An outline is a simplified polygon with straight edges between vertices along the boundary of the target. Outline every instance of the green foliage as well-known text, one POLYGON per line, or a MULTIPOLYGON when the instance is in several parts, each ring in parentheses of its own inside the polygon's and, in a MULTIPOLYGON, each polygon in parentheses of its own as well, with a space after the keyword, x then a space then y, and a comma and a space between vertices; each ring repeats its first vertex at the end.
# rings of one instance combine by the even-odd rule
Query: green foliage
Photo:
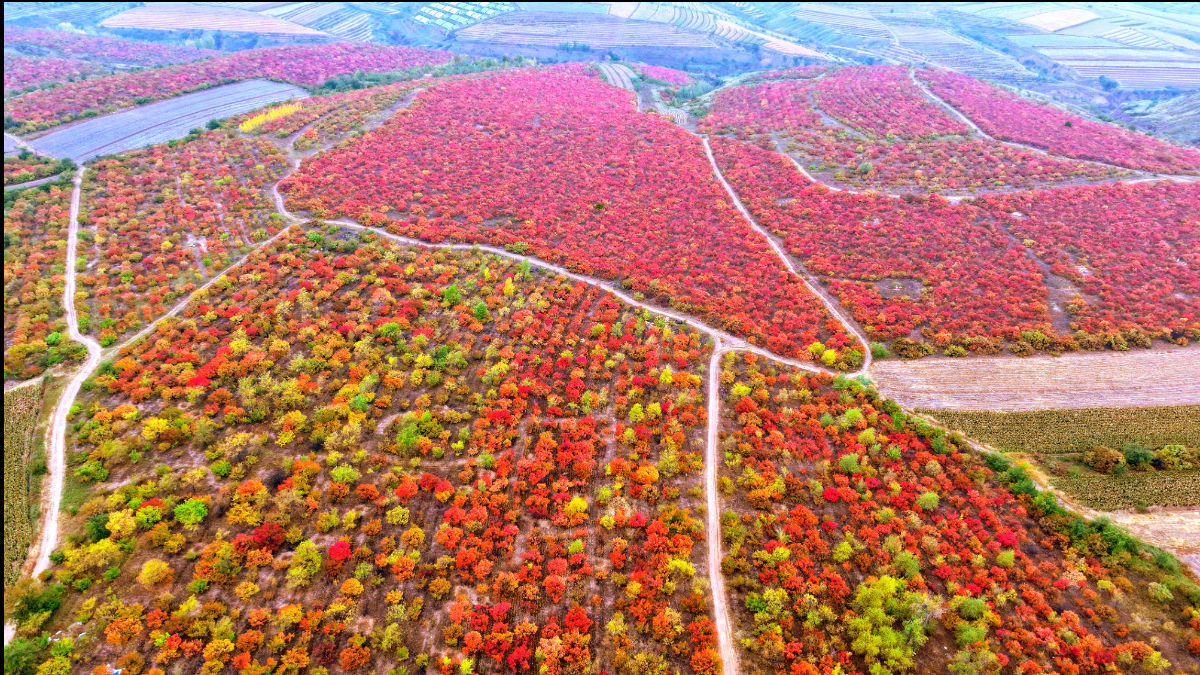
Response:
POLYGON ((916 505, 925 511, 932 511, 938 508, 939 502, 939 495, 935 492, 929 491, 921 494, 916 501, 916 505))
POLYGON ((310 540, 305 540, 297 546, 287 573, 287 588, 307 586, 315 575, 320 571, 322 563, 322 555, 315 544, 310 540))
POLYGON ((912 654, 926 639, 922 617, 917 617, 914 608, 929 602, 926 596, 906 590, 906 582, 886 575, 876 579, 869 579, 858 586, 852 604, 858 615, 846 624, 847 633, 852 637, 851 650, 863 658, 873 673, 880 675, 903 672, 913 667, 912 654), (902 624, 898 631, 896 623, 902 624))
POLYGON ((194 529, 207 516, 208 512, 207 506, 203 500, 192 498, 176 506, 174 510, 174 519, 190 529, 194 529))
POLYGON ((4 675, 35 675, 47 649, 48 639, 44 637, 31 639, 17 638, 4 647, 4 675))
POLYGON ((36 585, 18 599, 11 614, 11 619, 18 625, 37 615, 45 613, 54 613, 62 604, 62 598, 67 588, 62 584, 51 584, 47 586, 36 585))
POLYGON ((961 646, 964 647, 980 642, 987 636, 987 628, 972 624, 960 624, 955 635, 957 643, 961 646))
POLYGON ((89 539, 94 542, 109 537, 110 533, 107 526, 108 520, 108 513, 100 513, 89 517, 84 523, 84 530, 89 539))
POLYGON ((838 465, 840 470, 845 473, 850 474, 860 473, 861 469, 859 465, 858 456, 852 453, 841 456, 839 460, 838 465))
POLYGON ((334 468, 330 473, 330 478, 335 482, 341 483, 349 485, 357 481, 361 475, 359 471, 346 464, 342 464, 334 468))
POLYGON ((960 616, 969 621, 975 621, 983 617, 984 613, 987 609, 986 602, 979 598, 970 598, 961 604, 958 610, 960 616))
POLYGON ((102 463, 98 460, 90 460, 75 470, 74 475, 85 482, 101 482, 107 479, 109 472, 104 468, 102 463))
POLYGON ((1173 595, 1168 587, 1160 583, 1153 582, 1148 585, 1147 590, 1151 598, 1155 601, 1161 603, 1168 603, 1173 599, 1173 595))

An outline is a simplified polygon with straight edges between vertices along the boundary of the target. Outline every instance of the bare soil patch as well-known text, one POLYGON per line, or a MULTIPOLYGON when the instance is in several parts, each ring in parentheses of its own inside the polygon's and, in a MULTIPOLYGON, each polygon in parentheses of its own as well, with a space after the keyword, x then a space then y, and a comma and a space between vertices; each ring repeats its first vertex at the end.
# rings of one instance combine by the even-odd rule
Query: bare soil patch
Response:
POLYGON ((1200 348, 1169 345, 1146 350, 1065 354, 1059 357, 991 357, 962 360, 929 358, 916 361, 893 360, 877 362, 872 366, 871 375, 884 395, 909 408, 963 410, 1023 411, 1049 409, 1183 405, 1200 403, 1200 348))
POLYGON ((875 286, 879 291, 882 297, 888 299, 902 296, 906 296, 915 300, 920 299, 924 286, 920 281, 914 279, 894 278, 889 277, 876 281, 875 286))

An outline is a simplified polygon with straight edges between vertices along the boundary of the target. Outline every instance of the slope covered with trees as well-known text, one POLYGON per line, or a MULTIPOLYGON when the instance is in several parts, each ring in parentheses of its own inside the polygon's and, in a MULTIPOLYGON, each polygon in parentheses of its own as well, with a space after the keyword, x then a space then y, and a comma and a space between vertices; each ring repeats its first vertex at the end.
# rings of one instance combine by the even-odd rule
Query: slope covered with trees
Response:
POLYGON ((728 354, 722 361, 722 447, 724 451, 722 535, 727 553, 721 564, 737 618, 744 671, 806 673, 861 672, 1044 673, 1189 671, 1196 669, 1200 640, 1200 588, 1181 575, 1173 557, 1142 545, 1105 522, 1088 523, 1062 509, 1052 494, 1038 492, 1024 471, 999 454, 978 455, 959 437, 946 436, 855 381, 801 373, 748 355, 728 354))
POLYGON ((281 185, 289 208, 324 217, 345 216, 366 224, 386 224, 393 232, 432 241, 448 240, 494 244, 564 265, 573 271, 621 282, 626 287, 784 355, 808 358, 807 346, 819 340, 837 349, 852 344, 844 330, 738 214, 714 176, 698 140, 670 122, 636 112, 628 93, 607 85, 579 65, 536 71, 527 70, 441 84, 422 94, 410 106, 380 128, 311 161, 281 185))
POLYGON ((916 73, 936 95, 955 107, 988 134, 998 139, 1030 145, 1062 156, 1103 162, 1152 172, 1196 175, 1200 170, 1200 150, 1176 146, 1145 135, 1086 119, 1057 108, 1039 103, 973 78, 949 71, 927 68, 916 73))
POLYGON ((781 238, 792 255, 821 277, 872 339, 890 340, 900 356, 919 357, 939 350, 952 357, 1007 349, 1015 354, 1149 347, 1153 338, 1185 345, 1200 337, 1194 259, 1196 185, 1168 183, 1090 186, 986 196, 956 205, 936 196, 896 199, 880 194, 836 192, 807 180, 786 157, 745 143, 717 137, 711 141, 719 166, 759 222, 781 238))
POLYGON ((705 414, 699 372, 710 348, 699 335, 624 306, 598 289, 492 256, 401 247, 333 229, 295 229, 252 257, 238 277, 197 296, 187 310, 100 368, 77 407, 71 468, 78 480, 94 484, 94 497, 78 510, 46 586, 20 588, 15 616, 25 634, 77 619, 88 636, 38 655, 53 662, 71 651, 82 669, 103 662, 126 667, 260 673, 321 667, 336 672, 422 672, 427 665, 452 671, 583 673, 596 658, 605 670, 631 674, 664 668, 714 674, 717 664, 698 548, 706 534, 697 512, 705 414), (51 620, 42 611, 49 598, 63 606, 51 620))

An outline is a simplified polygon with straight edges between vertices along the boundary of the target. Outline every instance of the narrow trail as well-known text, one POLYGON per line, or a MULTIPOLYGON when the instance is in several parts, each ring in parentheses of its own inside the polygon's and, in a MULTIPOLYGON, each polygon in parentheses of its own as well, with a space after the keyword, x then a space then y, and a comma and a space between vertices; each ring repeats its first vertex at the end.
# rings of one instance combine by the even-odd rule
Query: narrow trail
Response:
MULTIPOLYGON (((60 397, 48 429, 47 458, 48 482, 44 487, 42 518, 39 535, 27 557, 26 568, 34 578, 49 567, 51 554, 57 544, 59 527, 59 516, 65 475, 66 433, 70 411, 83 383, 90 377, 102 361, 153 332, 161 322, 176 315, 190 304, 192 297, 191 293, 140 331, 119 343, 103 350, 95 339, 79 332, 77 315, 74 303, 76 284, 75 265, 70 263, 75 259, 78 239, 78 216, 80 208, 82 175, 85 169, 81 166, 73 178, 74 187, 71 204, 63 302, 66 310, 66 319, 70 338, 85 345, 88 351, 88 358, 73 375, 60 397), (30 561, 34 561, 30 570, 30 561)), ((292 221, 278 232, 232 263, 196 290, 207 289, 238 267, 257 250, 270 244, 290 230, 293 225, 302 221, 284 213, 285 217, 292 221)), ((9 644, 15 633, 14 626, 5 623, 4 645, 9 644)), ((277 205, 281 204, 273 184, 272 189, 277 205)))
POLYGON ((50 425, 50 440, 47 450, 47 462, 49 477, 48 494, 36 549, 29 557, 36 560, 31 574, 36 576, 49 567, 51 553, 58 539, 58 518, 65 472, 65 437, 68 415, 82 384, 99 364, 101 359, 101 347, 96 340, 79 332, 75 303, 76 283, 75 260, 77 251, 82 177, 85 169, 81 166, 74 175, 66 258, 63 300, 69 337, 74 341, 84 344, 88 352, 88 358, 69 381, 60 398, 50 425))
POLYGON ((22 150, 26 150, 34 154, 35 156, 52 159, 60 159, 60 158, 47 154, 36 149, 31 146, 25 141, 19 137, 5 131, 4 136, 5 138, 12 141, 16 146, 22 150))
POLYGON ((621 289, 613 282, 569 271, 562 267, 537 258, 513 253, 501 248, 478 244, 450 243, 433 243, 394 234, 378 228, 363 225, 345 217, 324 221, 347 229, 370 232, 379 236, 401 244, 433 249, 458 250, 476 250, 522 262, 527 262, 533 267, 540 268, 584 283, 602 288, 630 306, 639 307, 690 326, 715 339, 719 339, 727 344, 726 351, 741 351, 753 353, 796 368, 816 373, 822 372, 834 375, 858 376, 866 373, 866 366, 856 371, 843 373, 818 366, 810 362, 782 356, 750 343, 744 339, 713 327, 691 316, 644 301, 636 299, 621 289))
MULTIPOLYGON (((706 463, 704 476, 706 491, 709 577, 719 649, 725 675, 737 675, 739 661, 721 567, 722 545, 718 483, 721 456, 718 439, 721 419, 720 358, 728 352, 748 352, 810 372, 838 373, 806 361, 783 357, 681 313, 635 299, 612 282, 576 273, 557 265, 495 247, 471 244, 433 243, 400 236, 344 218, 326 222, 348 229, 366 231, 402 244, 433 249, 477 250, 519 261, 606 290, 628 305, 639 307, 693 327, 713 338, 713 350, 709 365, 706 463)), ((58 519, 65 469, 65 437, 69 412, 83 382, 95 371, 104 355, 111 354, 151 334, 161 321, 176 315, 191 303, 192 293, 139 332, 104 351, 94 339, 80 334, 74 305, 76 248, 83 167, 74 177, 64 295, 70 337, 88 346, 88 360, 75 374, 60 399, 51 423, 48 465, 50 476, 48 506, 43 512, 43 528, 30 557, 35 559, 34 576, 49 567, 49 555, 58 539, 58 519)), ((757 223, 719 170, 706 137, 700 137, 714 174, 751 227, 766 239, 789 272, 801 279, 835 317, 851 331, 863 346, 864 365, 848 376, 867 374, 872 362, 869 344, 859 328, 807 270, 796 266, 779 241, 757 223)), ((199 288, 206 289, 233 271, 257 251, 272 244, 295 226, 309 221, 288 212, 277 186, 299 168, 302 160, 315 152, 298 156, 292 146, 293 136, 283 149, 291 167, 269 190, 276 210, 288 223, 278 233, 256 246, 199 288)), ((12 639, 13 626, 5 624, 5 645, 12 639)))
POLYGON ((789 272, 801 280, 806 286, 825 306, 828 311, 852 333, 862 346, 864 361, 860 369, 847 375, 859 375, 868 372, 872 362, 869 342, 857 324, 826 291, 815 277, 805 269, 794 264, 781 242, 758 223, 743 204, 737 194, 725 178, 717 165, 707 137, 700 137, 714 174, 725 189, 734 204, 754 230, 766 239, 777 256, 783 263, 789 272))
POLYGON ((5 191, 30 188, 53 181, 59 180, 65 177, 65 173, 45 177, 22 183, 4 186, 5 191))
POLYGON ((718 468, 721 460, 719 448, 720 406, 719 382, 720 358, 726 350, 719 338, 714 340, 713 351, 709 366, 709 394, 707 420, 707 442, 705 468, 705 482, 708 518, 707 529, 709 580, 713 600, 714 618, 718 640, 718 646, 725 674, 732 675, 738 673, 738 655, 734 644, 732 626, 728 609, 728 598, 721 569, 723 538, 720 523, 720 500, 718 490, 718 468))

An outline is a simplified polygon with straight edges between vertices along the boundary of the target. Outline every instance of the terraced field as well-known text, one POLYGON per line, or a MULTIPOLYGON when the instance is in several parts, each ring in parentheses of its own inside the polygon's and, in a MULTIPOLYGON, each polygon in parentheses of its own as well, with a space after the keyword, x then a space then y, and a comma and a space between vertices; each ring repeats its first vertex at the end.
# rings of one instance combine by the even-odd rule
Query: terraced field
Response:
POLYGON ((307 93, 296 86, 262 80, 248 80, 190 94, 91 120, 56 131, 29 142, 37 151, 56 157, 69 157, 79 163, 104 154, 114 154, 157 143, 183 137, 191 130, 213 119, 221 119, 249 111, 279 101, 306 97, 307 93))
POLYGON ((940 410, 1020 411, 1055 409, 1163 406, 1200 403, 1200 349, 1188 347, 1130 351, 1069 354, 1053 358, 977 358, 964 361, 945 358, 910 361, 876 361, 871 373, 883 394, 906 407, 940 410))

